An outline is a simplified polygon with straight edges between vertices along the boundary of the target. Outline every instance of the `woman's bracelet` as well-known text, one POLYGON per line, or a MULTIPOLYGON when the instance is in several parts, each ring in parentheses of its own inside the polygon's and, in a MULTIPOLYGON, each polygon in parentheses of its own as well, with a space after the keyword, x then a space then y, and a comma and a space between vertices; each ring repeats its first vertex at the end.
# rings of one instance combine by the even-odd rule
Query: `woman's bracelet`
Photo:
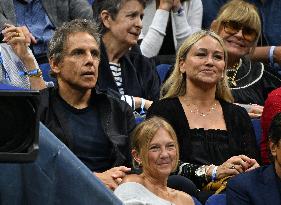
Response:
POLYGON ((217 172, 218 166, 215 166, 212 171, 211 180, 214 181, 217 179, 217 172))
POLYGON ((268 55, 269 62, 271 66, 274 66, 274 56, 273 56, 275 48, 277 47, 275 46, 271 46, 269 50, 268 55))
POLYGON ((145 114, 144 108, 145 106, 145 99, 141 98, 141 103, 140 110, 141 108, 140 114, 145 114))
POLYGON ((206 169, 205 174, 206 172, 205 176, 205 180, 208 181, 211 179, 211 175, 212 174, 208 175, 211 168, 214 168, 215 166, 216 165, 213 164, 209 165, 206 169))
POLYGON ((42 77, 42 71, 40 69, 36 68, 28 71, 19 71, 19 75, 21 76, 36 77, 42 77))

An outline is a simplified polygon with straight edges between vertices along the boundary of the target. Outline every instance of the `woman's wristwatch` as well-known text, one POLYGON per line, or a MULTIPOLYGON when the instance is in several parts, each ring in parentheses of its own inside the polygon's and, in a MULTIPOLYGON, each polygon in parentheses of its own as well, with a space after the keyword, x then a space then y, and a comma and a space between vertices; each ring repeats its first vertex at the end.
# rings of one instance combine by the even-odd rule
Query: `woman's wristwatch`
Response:
POLYGON ((196 169, 195 174, 196 176, 201 178, 205 178, 206 181, 210 181, 214 179, 216 177, 216 173, 217 166, 216 166, 212 164, 210 165, 205 165, 201 166, 196 169), (213 177, 213 172, 215 171, 214 176, 215 174, 215 177, 213 177), (212 169, 212 172, 209 171, 212 169))

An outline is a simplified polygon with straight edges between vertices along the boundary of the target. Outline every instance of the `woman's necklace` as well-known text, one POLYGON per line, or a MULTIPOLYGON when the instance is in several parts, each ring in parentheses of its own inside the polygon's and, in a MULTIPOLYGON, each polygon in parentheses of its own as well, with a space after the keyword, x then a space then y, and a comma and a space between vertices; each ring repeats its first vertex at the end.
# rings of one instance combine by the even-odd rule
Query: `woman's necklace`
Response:
POLYGON ((235 87, 237 86, 236 79, 237 73, 239 69, 242 64, 242 58, 241 60, 240 58, 239 63, 237 63, 233 66, 232 67, 228 67, 226 71, 226 75, 228 79, 229 84, 231 87, 235 87))
POLYGON ((215 100, 214 102, 208 109, 207 111, 201 111, 198 106, 198 105, 188 102, 188 100, 186 99, 183 100, 187 103, 184 103, 189 110, 188 110, 190 113, 198 115, 202 117, 205 117, 214 112, 217 110, 217 103, 215 100))

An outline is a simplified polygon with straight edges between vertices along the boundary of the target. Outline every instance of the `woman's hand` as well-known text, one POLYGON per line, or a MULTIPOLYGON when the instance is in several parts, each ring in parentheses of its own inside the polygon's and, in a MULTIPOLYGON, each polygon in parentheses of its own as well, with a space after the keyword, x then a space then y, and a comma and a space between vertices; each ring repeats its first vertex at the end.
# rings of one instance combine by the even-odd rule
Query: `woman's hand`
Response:
POLYGON ((8 24, 5 24, 6 28, 2 31, 4 37, 3 40, 5 42, 12 47, 12 48, 15 53, 22 61, 28 60, 33 56, 28 52, 28 48, 30 41, 30 40, 26 31, 23 27, 16 27, 12 25, 8 24))
POLYGON ((145 100, 145 109, 148 110, 151 105, 152 105, 153 101, 147 100, 145 100))
POLYGON ((181 7, 182 7, 181 1, 179 0, 174 0, 173 3, 173 4, 172 8, 173 12, 177 12, 180 8, 181 7))
POLYGON ((264 107, 256 104, 251 104, 249 108, 248 113, 251 118, 257 118, 261 117, 263 110, 264 107))
MULTIPOLYGON (((135 105, 135 107, 136 109, 141 108, 142 98, 138 97, 134 97, 135 105)), ((147 100, 148 99, 143 99, 144 101, 144 107, 147 111, 151 105, 152 105, 153 101, 147 100)))
POLYGON ((257 104, 248 104, 234 103, 236 104, 246 109, 246 110, 251 118, 257 118, 261 116, 263 111, 263 109, 264 107, 257 104))
POLYGON ((246 170, 244 171, 250 171, 256 168, 260 167, 260 166, 255 159, 250 159, 250 162, 248 162, 249 166, 250 167, 246 170))
POLYGON ((182 5, 181 6, 181 1, 179 0, 160 0, 159 9, 160 9, 164 10, 169 11, 173 10, 173 12, 177 12, 182 5))
POLYGON ((159 9, 166 10, 166 11, 170 11, 172 9, 174 2, 174 0, 160 0, 159 7, 159 9))
POLYGON ((250 158, 244 155, 240 155, 238 156, 234 156, 229 159, 217 168, 217 179, 219 179, 223 178, 227 176, 234 176, 238 174, 255 168, 258 166, 259 166, 256 160, 250 158))
POLYGON ((118 167, 114 167, 104 172, 100 173, 95 172, 94 174, 110 189, 113 190, 115 190, 120 183, 122 182, 122 180, 131 169, 124 166, 120 166, 118 167))

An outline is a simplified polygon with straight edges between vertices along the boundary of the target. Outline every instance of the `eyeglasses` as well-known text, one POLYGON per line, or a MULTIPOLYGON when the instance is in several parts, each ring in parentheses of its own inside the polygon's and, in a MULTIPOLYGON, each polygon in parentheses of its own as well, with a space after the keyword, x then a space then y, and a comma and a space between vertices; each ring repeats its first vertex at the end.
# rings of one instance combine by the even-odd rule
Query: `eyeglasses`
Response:
POLYGON ((244 39, 250 42, 254 41, 256 38, 258 34, 257 33, 255 30, 256 29, 251 28, 240 23, 235 21, 225 21, 227 22, 223 22, 224 30, 227 33, 233 35, 237 33, 242 29, 242 34, 244 39))

